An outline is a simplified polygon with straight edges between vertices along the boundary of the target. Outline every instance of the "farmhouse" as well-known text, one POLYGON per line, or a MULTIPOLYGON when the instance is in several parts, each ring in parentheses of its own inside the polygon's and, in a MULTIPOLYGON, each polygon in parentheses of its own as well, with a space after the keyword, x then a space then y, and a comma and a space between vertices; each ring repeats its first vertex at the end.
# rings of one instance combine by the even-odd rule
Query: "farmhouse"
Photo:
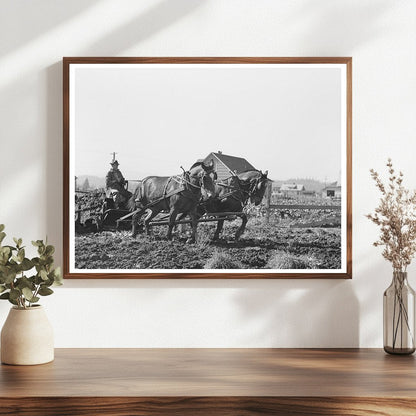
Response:
POLYGON ((325 198, 332 198, 336 199, 341 198, 341 186, 337 181, 332 183, 325 187, 322 191, 322 197, 325 198))
POLYGON ((238 174, 244 172, 248 170, 255 170, 256 168, 244 158, 224 154, 220 151, 217 152, 212 152, 205 157, 205 158, 201 160, 205 163, 209 163, 212 159, 214 163, 214 169, 217 174, 218 180, 223 180, 230 177, 232 174, 232 172, 238 174))
POLYGON ((297 184, 293 183, 294 184, 282 184, 280 190, 280 192, 283 196, 288 197, 302 195, 305 191, 305 186, 301 184, 297 184))

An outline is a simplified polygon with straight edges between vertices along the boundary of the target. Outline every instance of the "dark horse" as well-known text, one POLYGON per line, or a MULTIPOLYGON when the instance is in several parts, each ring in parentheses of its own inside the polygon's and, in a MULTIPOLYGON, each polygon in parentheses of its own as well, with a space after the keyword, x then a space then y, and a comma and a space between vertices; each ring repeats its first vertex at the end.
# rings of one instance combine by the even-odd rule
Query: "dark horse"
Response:
MULTIPOLYGON (((217 182, 215 186, 215 196, 204 201, 198 208, 198 212, 201 217, 205 213, 239 212, 243 212, 241 215, 242 223, 234 236, 237 241, 244 232, 248 220, 247 215, 243 211, 244 208, 249 201, 255 204, 256 206, 260 204, 266 190, 268 180, 267 177, 268 171, 264 172, 256 170, 250 170, 233 176, 221 182, 217 182)), ((220 219, 217 223, 217 227, 214 236, 214 240, 217 240, 223 229, 224 221, 220 219)))
POLYGON ((197 210, 198 205, 201 199, 201 190, 203 189, 208 198, 214 195, 215 190, 214 185, 215 173, 213 170, 213 162, 206 166, 203 162, 197 162, 187 171, 180 175, 168 177, 149 176, 144 179, 136 188, 128 203, 129 208, 131 211, 143 209, 132 216, 132 236, 135 237, 138 232, 138 221, 145 212, 144 224, 148 235, 150 232, 150 222, 156 215, 162 211, 169 211, 169 222, 167 238, 171 239, 175 221, 178 214, 189 215, 191 219, 192 233, 189 242, 195 242, 198 221, 197 210))

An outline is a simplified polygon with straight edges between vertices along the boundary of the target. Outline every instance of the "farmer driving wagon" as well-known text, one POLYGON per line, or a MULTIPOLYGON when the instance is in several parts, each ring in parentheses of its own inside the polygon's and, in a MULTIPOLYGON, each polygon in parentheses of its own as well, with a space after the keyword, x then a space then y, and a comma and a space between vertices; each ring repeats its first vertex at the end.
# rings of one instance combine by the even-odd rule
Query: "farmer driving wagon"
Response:
POLYGON ((120 205, 124 205, 130 197, 131 193, 126 189, 128 184, 120 170, 118 168, 119 164, 117 160, 112 160, 114 161, 110 162, 111 168, 106 176, 106 186, 108 193, 107 197, 113 199, 116 208, 119 208, 120 205))

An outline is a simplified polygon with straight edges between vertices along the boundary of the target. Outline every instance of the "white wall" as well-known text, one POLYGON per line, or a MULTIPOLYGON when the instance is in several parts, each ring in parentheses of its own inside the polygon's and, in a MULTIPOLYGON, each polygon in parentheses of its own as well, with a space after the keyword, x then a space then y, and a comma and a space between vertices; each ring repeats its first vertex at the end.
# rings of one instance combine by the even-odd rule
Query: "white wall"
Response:
MULTIPOLYGON (((48 235, 50 241, 58 246, 58 264, 62 256, 62 72, 61 57, 70 56, 353 56, 353 244, 353 281, 298 280, 254 281, 217 280, 213 281, 184 280, 69 281, 52 296, 42 301, 56 330, 56 347, 380 347, 382 343, 382 293, 389 283, 391 275, 390 267, 371 244, 378 232, 364 217, 377 203, 377 194, 369 178, 368 169, 373 166, 381 171, 388 155, 404 171, 409 187, 416 187, 415 165, 416 83, 416 2, 391 0, 211 0, 112 1, 108 0, 0 0, 0 221, 6 224, 9 235, 21 236, 27 241, 48 235)), ((0 306, 0 325, 5 320, 9 305, 5 301, 0 306)), ((416 286, 414 266, 409 280, 416 286)))

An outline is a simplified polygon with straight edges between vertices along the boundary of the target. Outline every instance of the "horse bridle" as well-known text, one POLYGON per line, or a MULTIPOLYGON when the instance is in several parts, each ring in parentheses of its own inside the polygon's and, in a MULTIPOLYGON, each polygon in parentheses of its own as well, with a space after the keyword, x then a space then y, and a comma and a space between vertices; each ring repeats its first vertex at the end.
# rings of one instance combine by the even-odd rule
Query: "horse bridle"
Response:
POLYGON ((258 186, 268 179, 262 177, 264 176, 262 175, 256 179, 250 186, 248 190, 245 189, 241 186, 245 181, 240 180, 236 175, 236 179, 237 177, 239 187, 238 188, 234 186, 225 184, 219 184, 222 186, 232 189, 231 191, 221 197, 220 199, 224 199, 230 196, 236 199, 245 205, 250 197, 255 193, 258 186), (234 193, 239 192, 241 196, 241 199, 234 193))

